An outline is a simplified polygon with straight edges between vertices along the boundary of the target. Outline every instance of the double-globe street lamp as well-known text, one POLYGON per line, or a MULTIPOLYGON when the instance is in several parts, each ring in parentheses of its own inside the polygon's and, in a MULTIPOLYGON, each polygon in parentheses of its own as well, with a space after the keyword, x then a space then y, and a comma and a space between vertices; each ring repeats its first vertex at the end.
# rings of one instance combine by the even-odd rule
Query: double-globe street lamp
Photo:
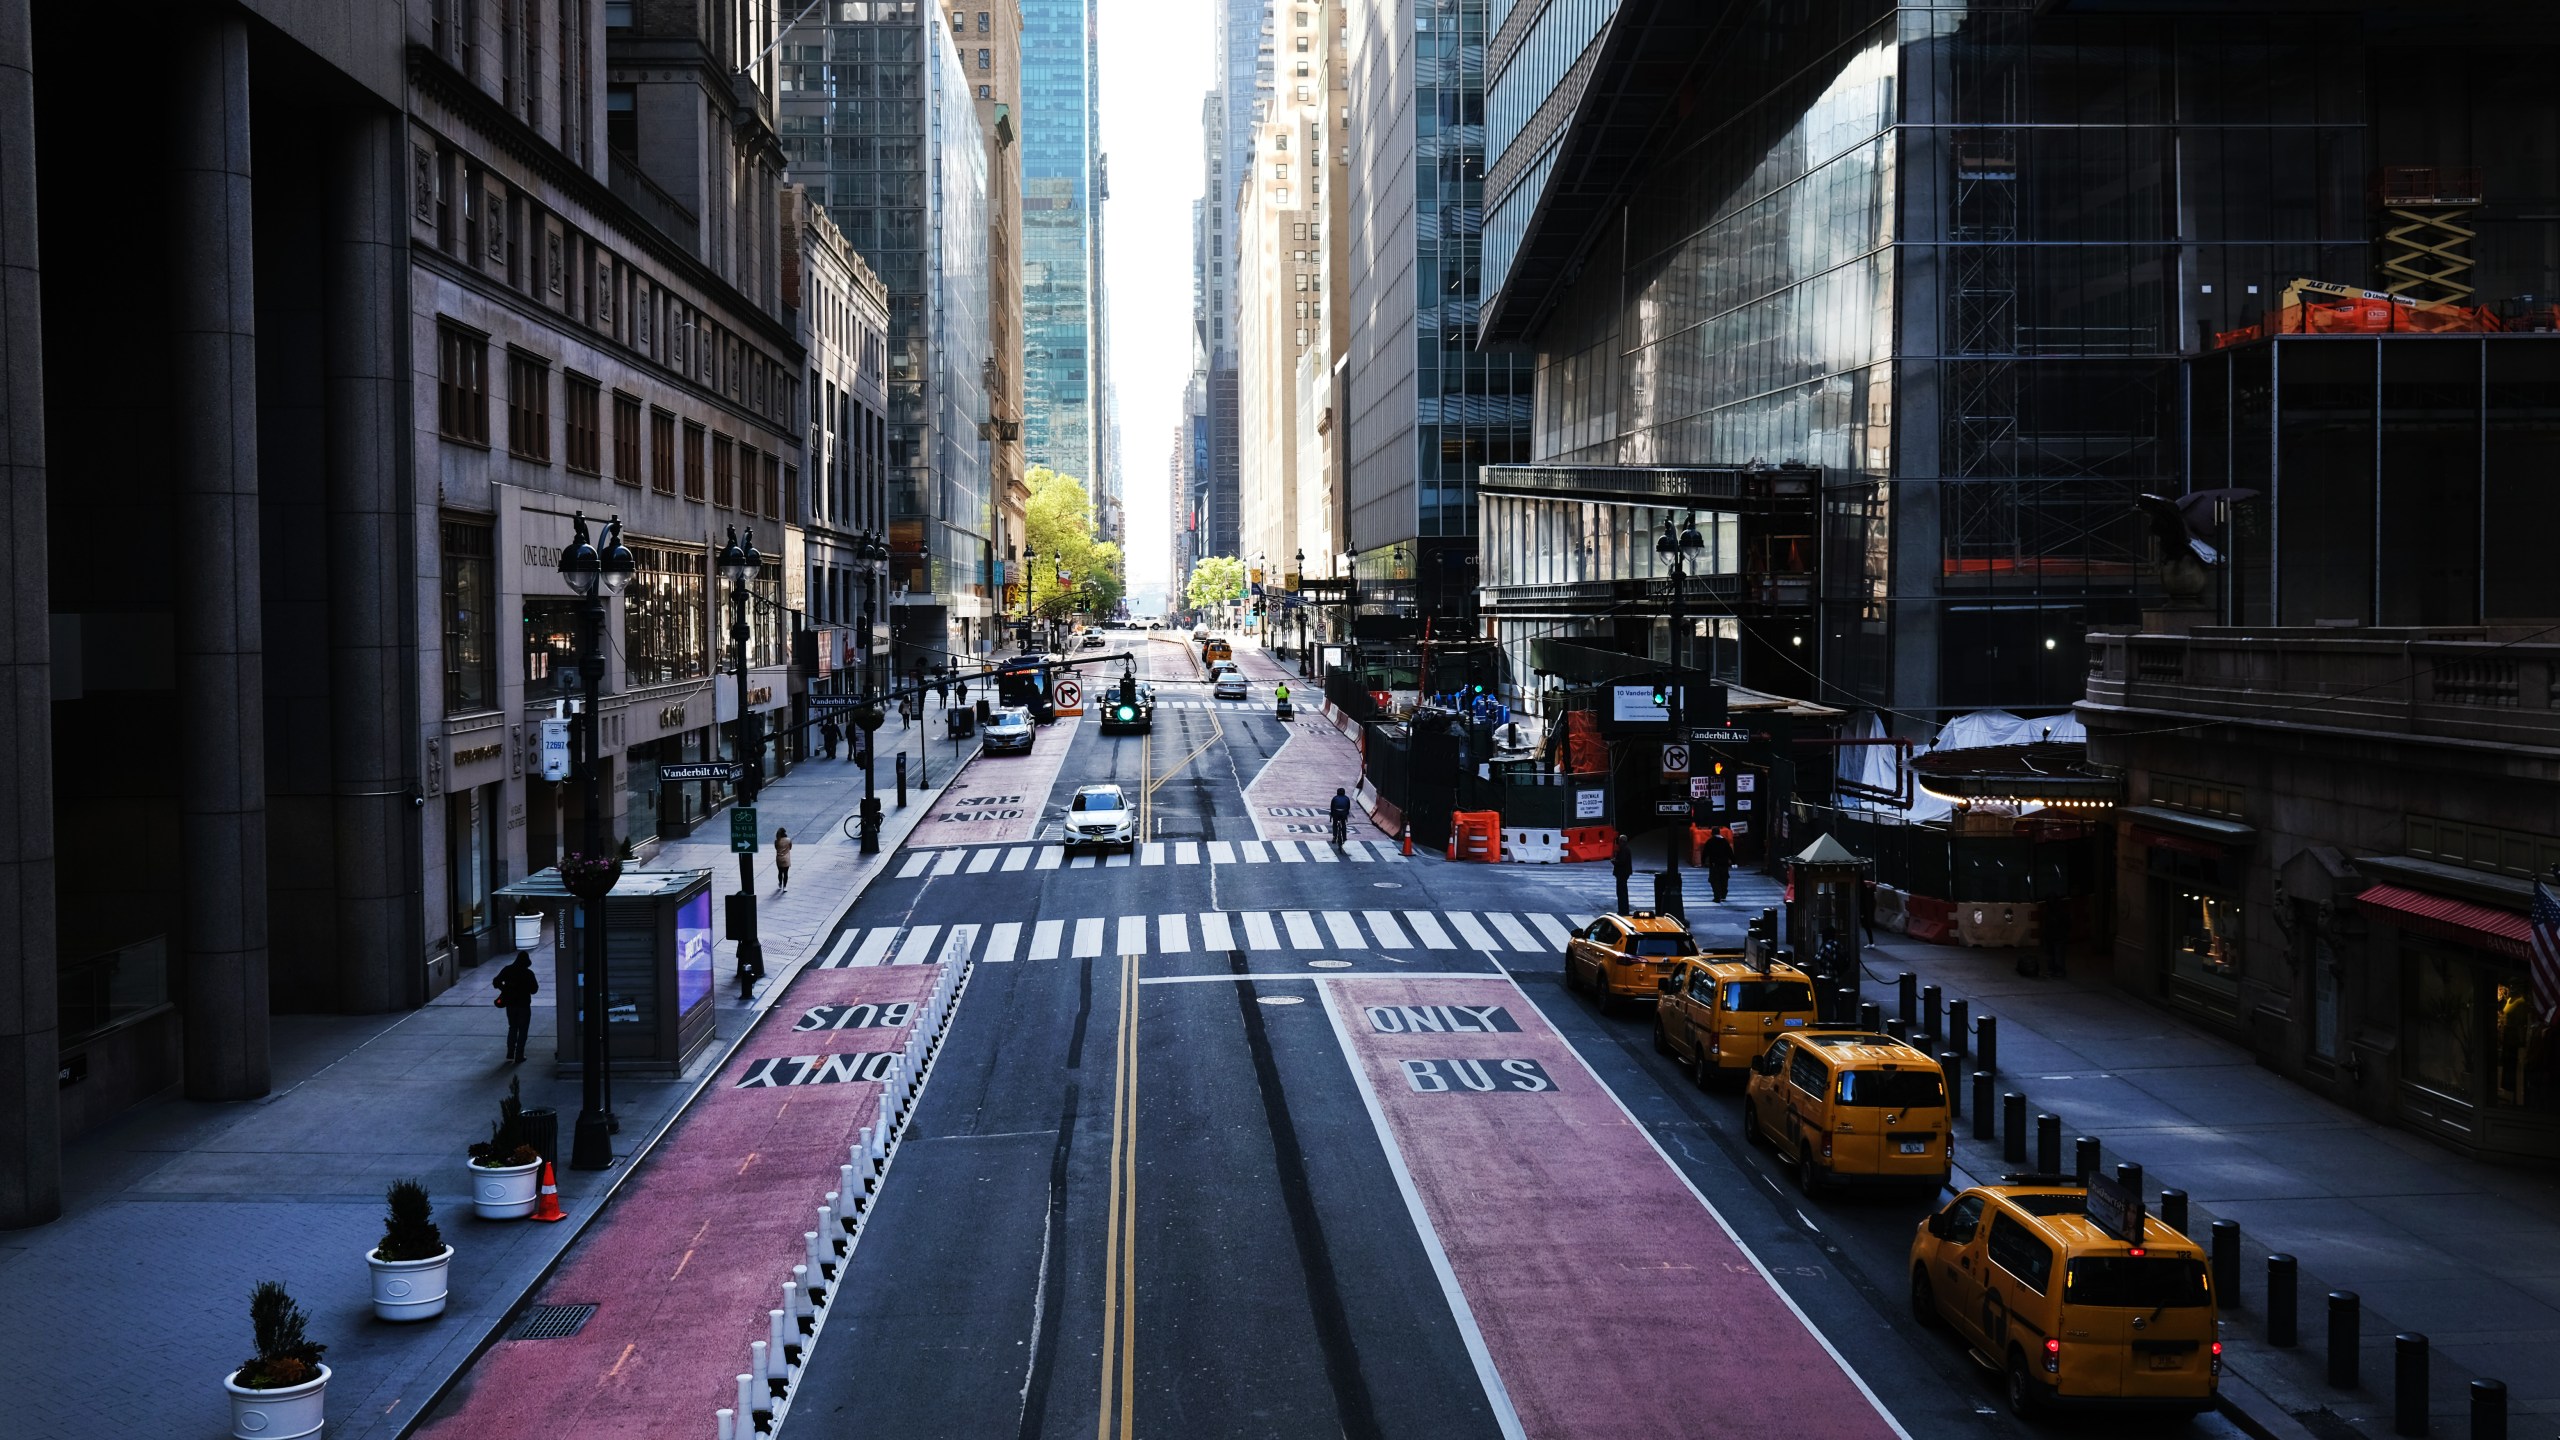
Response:
POLYGON ((581 766, 583 819, 579 854, 568 857, 561 867, 564 882, 580 903, 582 944, 577 996, 581 1039, 582 1101, 573 1136, 572 1169, 601 1170, 613 1164, 611 1121, 605 1110, 605 1072, 608 1065, 605 902, 620 874, 619 861, 606 853, 599 705, 605 658, 605 626, 611 599, 625 588, 636 570, 632 552, 624 546, 618 514, 606 522, 601 549, 591 542, 583 512, 578 512, 572 543, 561 553, 558 568, 567 586, 581 598, 583 652, 580 677, 583 693, 581 766))
POLYGON ((876 581, 891 552, 883 539, 865 530, 855 539, 855 554, 865 577, 865 602, 857 638, 863 657, 852 718, 863 732, 860 760, 864 773, 865 791, 860 820, 860 854, 875 854, 879 852, 882 811, 876 792, 876 735, 885 718, 872 661, 872 641, 875 618, 871 610, 876 581))
MULTIPOLYGON (((1671 624, 1669 655, 1672 675, 1665 694, 1670 743, 1686 747, 1684 643, 1687 624, 1685 613, 1685 578, 1688 561, 1703 551, 1703 542, 1692 512, 1684 528, 1676 528, 1667 513, 1655 542, 1656 553, 1667 565, 1670 582, 1671 624)), ((1679 797, 1684 802, 1667 845, 1665 868, 1656 879, 1655 909, 1685 918, 1679 856, 1689 830, 1688 795, 1679 797)))
MULTIPOLYGON (((736 527, 729 527, 727 544, 716 561, 720 572, 730 583, 734 614, 730 635, 733 644, 737 707, 732 754, 739 767, 736 804, 743 810, 754 806, 760 791, 762 751, 761 716, 749 705, 751 583, 760 574, 763 558, 753 544, 751 528, 742 539, 736 527)), ((753 848, 739 848, 740 890, 732 905, 731 930, 738 943, 738 965, 742 998, 751 992, 753 979, 762 975, 761 947, 756 922, 756 894, 753 848)))

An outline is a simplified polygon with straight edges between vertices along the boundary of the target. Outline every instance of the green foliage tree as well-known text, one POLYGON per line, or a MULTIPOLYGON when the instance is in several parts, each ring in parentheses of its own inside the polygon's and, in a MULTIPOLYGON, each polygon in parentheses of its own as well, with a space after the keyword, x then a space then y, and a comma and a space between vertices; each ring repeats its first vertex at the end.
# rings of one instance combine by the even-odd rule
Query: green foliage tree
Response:
POLYGON ((1061 621, 1081 610, 1104 618, 1115 612, 1125 589, 1123 558, 1118 544, 1097 539, 1093 505, 1085 484, 1077 478, 1040 465, 1026 475, 1031 492, 1026 515, 1026 547, 1038 557, 1030 566, 1030 604, 1035 616, 1061 621), (1057 578, 1062 569, 1070 578, 1062 585, 1057 578))
POLYGON ((1237 556, 1208 556, 1198 561, 1193 568, 1186 591, 1187 602, 1193 609, 1208 609, 1240 599, 1246 594, 1246 568, 1237 556))

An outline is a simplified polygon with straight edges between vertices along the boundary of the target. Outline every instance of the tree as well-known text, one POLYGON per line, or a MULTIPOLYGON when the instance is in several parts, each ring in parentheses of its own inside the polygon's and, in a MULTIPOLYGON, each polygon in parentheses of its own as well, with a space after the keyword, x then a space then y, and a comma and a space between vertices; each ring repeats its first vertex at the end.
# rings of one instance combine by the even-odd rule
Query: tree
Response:
POLYGON ((1031 468, 1026 477, 1031 492, 1026 513, 1026 548, 1038 557, 1029 566, 1031 612, 1045 619, 1062 620, 1082 609, 1102 618, 1114 613, 1126 588, 1120 546, 1097 540, 1092 501, 1083 481, 1044 466, 1031 468), (1058 578, 1062 570, 1070 577, 1062 585, 1058 578))
POLYGON ((1242 598, 1246 593, 1246 571, 1241 559, 1231 556, 1208 556, 1198 561, 1192 570, 1185 597, 1193 609, 1206 609, 1223 605, 1242 598))

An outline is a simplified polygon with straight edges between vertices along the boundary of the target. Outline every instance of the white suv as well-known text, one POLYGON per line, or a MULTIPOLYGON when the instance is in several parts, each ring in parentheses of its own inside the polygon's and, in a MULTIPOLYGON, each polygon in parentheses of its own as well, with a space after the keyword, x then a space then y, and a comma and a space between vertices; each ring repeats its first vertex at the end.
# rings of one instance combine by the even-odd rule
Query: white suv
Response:
POLYGON ((1079 787, 1070 801, 1062 835, 1063 848, 1071 852, 1080 846, 1103 848, 1117 845, 1133 852, 1137 841, 1137 813, 1118 786, 1109 783, 1079 787))

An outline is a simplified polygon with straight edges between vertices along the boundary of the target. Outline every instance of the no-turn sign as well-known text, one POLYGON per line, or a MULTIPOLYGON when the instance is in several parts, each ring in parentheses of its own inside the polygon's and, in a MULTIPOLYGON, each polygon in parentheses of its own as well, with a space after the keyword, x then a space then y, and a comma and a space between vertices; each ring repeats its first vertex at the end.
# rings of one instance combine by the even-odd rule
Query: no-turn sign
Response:
POLYGON ((1058 679, 1053 692, 1053 704, 1056 709, 1062 711, 1080 711, 1082 700, 1080 682, 1072 677, 1058 679))
POLYGON ((1686 775, 1689 769, 1689 747, 1684 744, 1664 744, 1661 753, 1661 771, 1666 776, 1686 775))

